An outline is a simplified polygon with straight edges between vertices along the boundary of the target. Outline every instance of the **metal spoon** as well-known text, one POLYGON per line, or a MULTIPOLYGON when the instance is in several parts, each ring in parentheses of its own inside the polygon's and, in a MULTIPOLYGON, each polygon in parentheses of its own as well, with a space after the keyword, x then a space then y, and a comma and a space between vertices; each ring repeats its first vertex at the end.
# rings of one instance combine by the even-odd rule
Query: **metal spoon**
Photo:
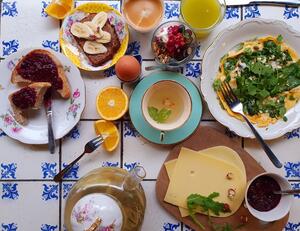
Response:
POLYGON ((292 190, 285 190, 277 191, 273 191, 274 194, 289 195, 300 194, 300 189, 296 189, 292 190))

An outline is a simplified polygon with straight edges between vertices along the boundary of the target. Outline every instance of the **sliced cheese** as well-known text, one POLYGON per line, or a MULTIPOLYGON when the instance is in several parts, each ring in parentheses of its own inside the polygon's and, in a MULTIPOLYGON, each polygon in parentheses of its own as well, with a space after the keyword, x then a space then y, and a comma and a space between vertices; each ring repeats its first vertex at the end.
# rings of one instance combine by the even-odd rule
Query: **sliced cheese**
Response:
MULTIPOLYGON (((170 183, 165 197, 165 201, 172 204, 183 208, 187 208, 186 199, 190 194, 197 193, 206 196, 213 192, 217 192, 221 194, 216 200, 224 203, 228 203, 232 211, 231 213, 221 214, 220 217, 226 217, 232 215, 240 206, 244 198, 244 194, 246 185, 246 180, 241 170, 234 165, 219 159, 211 157, 207 155, 201 155, 197 152, 186 148, 182 148, 172 173, 170 177, 170 183), (237 193, 232 201, 228 197, 228 189, 234 189, 237 193), (230 172, 234 175, 233 179, 229 180, 225 176, 230 172)), ((165 165, 170 170, 175 161, 165 165)))
MULTIPOLYGON (((242 160, 238 154, 233 150, 232 149, 225 146, 217 146, 209 148, 197 152, 201 155, 204 155, 209 157, 213 157, 228 163, 230 163, 234 165, 239 168, 240 171, 242 172, 243 178, 246 182, 246 172, 244 164, 242 160)), ((166 169, 169 179, 171 178, 173 171, 177 162, 177 158, 167 162, 165 164, 166 169)), ((182 217, 185 217, 189 215, 188 210, 184 208, 180 207, 179 206, 179 210, 182 217)))

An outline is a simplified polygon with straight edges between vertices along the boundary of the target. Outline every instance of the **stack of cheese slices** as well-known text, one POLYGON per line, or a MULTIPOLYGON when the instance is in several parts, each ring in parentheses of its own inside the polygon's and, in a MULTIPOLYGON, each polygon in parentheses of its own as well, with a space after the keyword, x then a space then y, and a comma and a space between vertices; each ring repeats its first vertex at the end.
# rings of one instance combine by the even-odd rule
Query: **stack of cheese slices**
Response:
MULTIPOLYGON (((207 196, 214 192, 221 194, 215 200, 223 203, 227 203, 230 207, 231 212, 227 213, 220 213, 219 217, 226 217, 235 213, 241 205, 243 201, 247 182, 246 175, 246 171, 243 162, 237 153, 233 150, 224 146, 218 146, 199 151, 192 150, 182 147, 178 159, 174 159, 165 163, 165 165, 170 181, 164 200, 169 203, 178 206, 182 217, 188 216, 187 203, 187 199, 190 194, 199 194, 203 196, 207 196)), ((202 213, 200 208, 197 212, 202 213)), ((210 214, 211 216, 215 216, 214 214, 210 214)))

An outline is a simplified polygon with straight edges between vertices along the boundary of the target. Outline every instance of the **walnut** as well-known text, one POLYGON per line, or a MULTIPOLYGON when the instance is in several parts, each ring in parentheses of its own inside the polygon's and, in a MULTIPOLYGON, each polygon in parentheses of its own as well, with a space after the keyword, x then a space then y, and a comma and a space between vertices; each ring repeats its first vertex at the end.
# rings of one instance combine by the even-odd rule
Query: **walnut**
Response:
POLYGON ((236 194, 236 190, 231 188, 229 190, 228 188, 228 193, 227 197, 231 200, 233 200, 236 194))

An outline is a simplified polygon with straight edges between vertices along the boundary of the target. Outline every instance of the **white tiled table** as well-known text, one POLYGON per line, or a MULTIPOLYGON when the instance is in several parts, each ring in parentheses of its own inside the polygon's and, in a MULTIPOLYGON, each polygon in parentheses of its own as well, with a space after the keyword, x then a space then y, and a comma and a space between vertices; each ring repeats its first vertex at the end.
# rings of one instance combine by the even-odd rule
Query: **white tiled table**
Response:
MULTIPOLYGON (((92 169, 102 166, 118 166, 128 170, 137 164, 143 165, 147 172, 147 177, 142 183, 146 192, 147 204, 145 219, 143 224, 142 231, 168 231, 191 230, 165 212, 158 204, 155 197, 155 183, 158 172, 171 147, 166 148, 151 144, 141 138, 139 134, 133 130, 129 120, 122 120, 117 122, 122 137, 119 148, 112 154, 106 153, 102 148, 82 160, 79 165, 75 166, 62 183, 58 184, 52 180, 53 176, 67 163, 75 158, 82 150, 85 143, 95 135, 93 125, 94 121, 99 119, 94 106, 96 95, 101 88, 112 85, 121 86, 129 93, 132 89, 126 86, 122 86, 111 69, 101 74, 82 73, 86 88, 87 101, 85 110, 79 123, 68 136, 58 141, 58 147, 56 155, 49 155, 46 146, 25 145, 11 139, 0 130, 0 231, 54 231, 63 230, 63 215, 65 200, 70 189, 76 180, 92 169)), ((5 58, 10 54, 27 47, 49 47, 59 52, 58 35, 60 22, 45 15, 43 10, 50 0, 3 0, 1 10, 1 31, 0 56, 5 58)), ((300 128, 278 139, 268 143, 284 164, 283 170, 277 170, 264 155, 255 141, 238 138, 215 121, 205 107, 202 124, 215 127, 235 139, 268 171, 277 172, 290 180, 295 188, 300 188, 300 155, 299 151, 300 139, 300 128)), ((300 10, 296 8, 261 6, 227 8, 225 19, 208 38, 201 42, 201 46, 192 62, 186 65, 183 71, 185 75, 199 86, 201 71, 201 63, 203 52, 221 29, 245 19, 260 17, 284 20, 296 29, 300 30, 300 10)), ((143 67, 155 63, 149 46, 151 35, 144 35, 131 32, 131 40, 128 52, 132 54, 140 53, 143 57, 143 67)), ((289 220, 285 230, 290 231, 300 230, 300 196, 295 196, 289 220)), ((178 20, 180 1, 165 1, 165 15, 164 20, 178 20)), ((105 1, 116 8, 120 10, 120 1, 105 1)), ((82 4, 87 1, 77 1, 76 5, 82 4)))

